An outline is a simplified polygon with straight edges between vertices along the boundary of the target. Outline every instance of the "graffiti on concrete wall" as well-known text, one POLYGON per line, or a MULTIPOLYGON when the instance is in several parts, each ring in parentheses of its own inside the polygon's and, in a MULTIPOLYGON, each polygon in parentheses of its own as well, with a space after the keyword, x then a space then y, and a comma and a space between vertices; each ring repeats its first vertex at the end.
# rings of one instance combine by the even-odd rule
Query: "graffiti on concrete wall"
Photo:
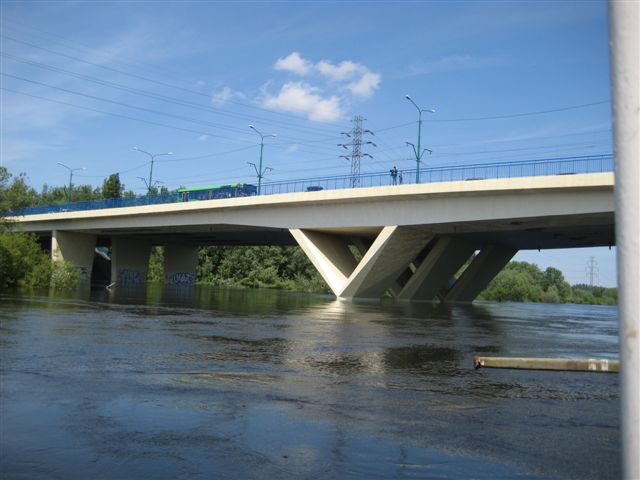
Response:
POLYGON ((85 281, 90 279, 89 274, 88 268, 86 267, 80 267, 76 266, 75 265, 74 270, 78 273, 80 281, 85 281))
POLYGON ((118 271, 118 283, 121 285, 141 285, 145 283, 146 277, 145 273, 137 270, 128 270, 124 269, 118 271))
POLYGON ((178 272, 166 277, 165 279, 166 283, 172 285, 193 285, 195 282, 195 275, 191 273, 183 272, 178 272))

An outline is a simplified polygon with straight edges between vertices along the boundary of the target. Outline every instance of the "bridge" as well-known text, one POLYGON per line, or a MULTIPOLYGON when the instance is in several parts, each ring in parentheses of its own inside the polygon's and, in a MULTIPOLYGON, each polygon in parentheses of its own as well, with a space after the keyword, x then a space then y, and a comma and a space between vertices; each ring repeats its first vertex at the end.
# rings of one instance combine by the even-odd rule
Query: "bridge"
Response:
POLYGON ((358 179, 360 188, 353 188, 353 177, 327 177, 262 185, 265 195, 190 202, 135 200, 138 204, 107 205, 106 201, 50 207, 59 211, 31 210, 14 219, 22 230, 35 233, 45 242, 50 239, 53 260, 70 260, 82 273, 86 282, 91 280, 95 246, 111 247, 111 280, 119 285, 144 283, 152 245, 165 246, 165 279, 168 284, 194 283, 198 245, 299 245, 336 295, 342 298, 378 298, 387 293, 399 299, 415 301, 472 301, 519 250, 604 246, 614 245, 614 183, 610 155, 545 161, 518 162, 423 170, 421 184, 389 185, 389 174, 378 174, 358 179))

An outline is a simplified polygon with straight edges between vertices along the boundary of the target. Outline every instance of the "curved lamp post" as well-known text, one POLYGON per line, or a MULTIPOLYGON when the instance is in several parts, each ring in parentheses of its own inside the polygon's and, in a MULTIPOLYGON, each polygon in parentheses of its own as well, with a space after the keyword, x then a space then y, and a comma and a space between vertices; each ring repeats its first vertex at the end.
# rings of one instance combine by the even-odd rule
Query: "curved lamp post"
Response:
POLYGON ((267 171, 274 170, 269 167, 265 167, 263 171, 262 163, 263 157, 264 139, 270 137, 276 138, 277 136, 276 134, 264 135, 259 131, 258 131, 254 125, 249 125, 249 128, 253 129, 261 138, 260 149, 259 166, 257 166, 251 162, 246 162, 253 166, 257 174, 258 182, 257 194, 260 195, 261 191, 261 187, 262 179, 267 171))
POLYGON ((417 166, 416 171, 416 183, 420 183, 420 166, 422 162, 422 158, 425 151, 429 151, 430 154, 432 150, 426 149, 421 149, 421 140, 422 118, 422 113, 424 112, 435 113, 435 109, 421 109, 412 99, 409 95, 405 95, 405 98, 409 101, 415 106, 418 111, 419 115, 418 126, 418 135, 417 146, 409 142, 406 142, 408 146, 412 146, 416 159, 417 166))
POLYGON ((69 183, 67 197, 67 201, 70 203, 72 199, 72 180, 74 172, 77 171, 85 170, 85 167, 72 168, 60 162, 57 162, 57 165, 59 165, 69 170, 69 183))
MULTIPOLYGON (((166 155, 172 155, 174 152, 159 153, 155 154, 145 151, 141 149, 136 146, 133 149, 149 156, 151 160, 150 165, 150 171, 148 184, 144 178, 143 180, 147 183, 148 193, 149 195, 151 192, 151 188, 153 187, 152 178, 154 161, 156 157, 166 155)), ((142 177, 137 177, 140 178, 142 177)))

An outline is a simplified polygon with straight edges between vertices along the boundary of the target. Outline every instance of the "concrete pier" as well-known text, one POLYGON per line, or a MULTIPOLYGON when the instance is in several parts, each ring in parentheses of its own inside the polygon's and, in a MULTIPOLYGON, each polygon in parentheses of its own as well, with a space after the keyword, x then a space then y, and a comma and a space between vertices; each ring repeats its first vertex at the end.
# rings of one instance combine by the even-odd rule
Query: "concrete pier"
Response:
POLYGON ((118 285, 136 286, 145 284, 148 271, 150 251, 152 246, 150 240, 127 237, 113 237, 112 244, 112 251, 111 280, 118 285))
POLYGON ((90 283, 91 279, 95 247, 96 245, 96 235, 58 230, 54 230, 52 236, 51 254, 53 262, 58 262, 67 261, 71 262, 80 274, 80 280, 82 284, 90 283))
POLYGON ((464 240, 448 237, 442 237, 437 242, 435 246, 428 254, 399 293, 397 298, 405 300, 429 301, 434 299, 440 292, 447 288, 456 272, 460 269, 473 253, 475 249, 474 245, 464 240))
POLYGON ((453 286, 444 297, 445 301, 468 302, 473 301, 478 294, 484 290, 491 281, 506 265, 517 252, 517 249, 493 245, 489 245, 481 248, 480 252, 457 280, 453 286))
POLYGON ((174 243, 165 245, 164 251, 164 276, 166 285, 191 285, 195 284, 196 274, 196 270, 198 259, 197 246, 174 243))

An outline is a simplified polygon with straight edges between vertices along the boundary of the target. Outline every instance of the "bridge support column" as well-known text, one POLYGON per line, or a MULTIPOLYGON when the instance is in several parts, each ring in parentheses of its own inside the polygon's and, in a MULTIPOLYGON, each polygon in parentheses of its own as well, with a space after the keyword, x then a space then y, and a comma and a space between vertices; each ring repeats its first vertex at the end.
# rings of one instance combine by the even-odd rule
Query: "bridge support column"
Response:
POLYGON ((383 228, 371 246, 367 249, 363 242, 358 246, 363 253, 362 260, 358 263, 349 248, 345 239, 339 236, 304 230, 290 230, 293 236, 323 277, 335 295, 342 298, 378 298, 393 286, 398 278, 429 240, 431 235, 420 230, 405 227, 389 226, 383 228))
POLYGON ((73 232, 67 232, 59 230, 53 230, 51 254, 53 262, 66 261, 71 262, 75 268, 79 271, 81 283, 90 283, 91 279, 94 256, 94 252, 96 244, 96 235, 73 232))
POLYGON ((112 240, 111 281, 116 283, 120 286, 130 286, 145 285, 148 269, 151 246, 150 241, 128 237, 114 237, 112 240))
POLYGON ((198 260, 198 252, 196 246, 177 244, 166 244, 164 250, 164 276, 166 285, 194 285, 196 276, 196 268, 198 260))
POLYGON ((306 230, 294 229, 289 230, 302 249, 324 279, 334 294, 339 297, 350 275, 357 266, 357 262, 350 250, 344 238, 339 236, 306 230))
POLYGON ((384 227, 372 245, 366 252, 358 265, 349 277, 348 282, 339 296, 347 298, 379 298, 388 290, 393 287, 398 278, 433 236, 417 229, 393 226, 384 227))
POLYGON ((518 251, 516 249, 494 245, 490 245, 483 248, 445 296, 445 301, 470 302, 479 294, 504 267, 518 251))
POLYGON ((396 298, 407 300, 431 301, 446 288, 454 275, 473 253, 475 249, 473 245, 463 240, 447 237, 441 237, 403 287, 396 298))

